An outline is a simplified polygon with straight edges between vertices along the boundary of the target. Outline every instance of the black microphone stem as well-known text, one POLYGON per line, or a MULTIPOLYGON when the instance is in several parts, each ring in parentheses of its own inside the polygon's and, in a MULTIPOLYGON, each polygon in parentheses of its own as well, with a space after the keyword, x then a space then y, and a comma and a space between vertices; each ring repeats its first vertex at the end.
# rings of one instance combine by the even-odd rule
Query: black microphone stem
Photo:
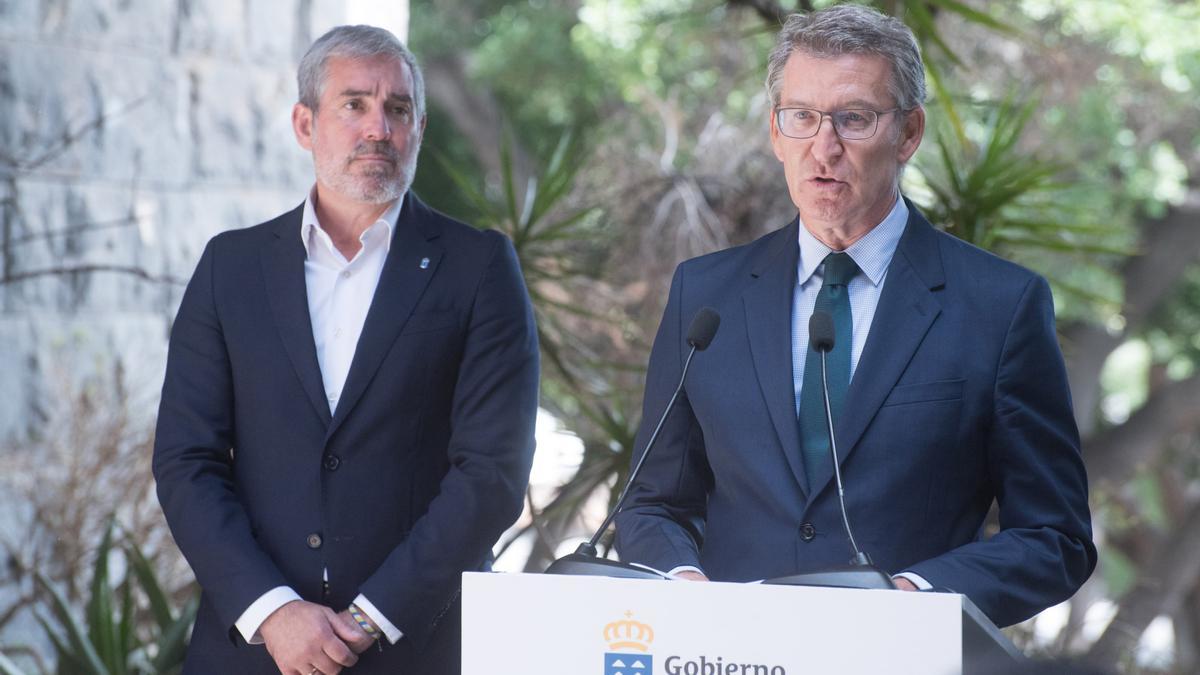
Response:
MULTIPOLYGON (((619 507, 623 504, 627 493, 633 484, 649 454, 648 450, 653 446, 655 441, 670 414, 662 416, 659 421, 645 447, 646 449, 632 470, 626 483, 616 502, 619 507)), ((597 554, 596 544, 618 514, 621 508, 617 508, 610 512, 603 523, 595 532, 589 541, 580 545, 576 552, 593 556, 597 554)), ((665 409, 670 412, 679 394, 682 390, 690 363, 697 350, 697 346, 693 344, 684 363, 680 380, 665 409)))
POLYGON ((828 391, 826 360, 827 351, 821 350, 821 371, 823 388, 825 395, 823 396, 826 413, 826 418, 831 448, 833 467, 841 509, 840 509, 845 529, 855 555, 855 564, 864 565, 872 565, 870 558, 859 549, 854 539, 848 519, 844 496, 844 492, 840 469, 835 437, 828 391))

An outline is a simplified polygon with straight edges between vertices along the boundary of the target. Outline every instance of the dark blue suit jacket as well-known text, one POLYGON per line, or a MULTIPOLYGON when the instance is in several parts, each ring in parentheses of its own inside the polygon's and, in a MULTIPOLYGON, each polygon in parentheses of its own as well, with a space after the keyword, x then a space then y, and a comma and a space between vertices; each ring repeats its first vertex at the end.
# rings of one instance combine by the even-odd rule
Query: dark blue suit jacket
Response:
MULTIPOLYGON (((910 218, 889 270, 869 335, 835 427, 849 513, 857 542, 886 572, 914 571, 934 585, 967 594, 998 625, 1012 624, 1072 595, 1095 566, 1085 476, 1062 357, 1057 344, 1051 295, 1043 278, 934 229, 911 204, 910 218), (980 530, 993 500, 999 503, 1000 532, 986 539, 980 530)), ((623 558, 663 569, 695 564, 716 580, 753 580, 848 563, 851 552, 841 521, 831 463, 812 478, 817 489, 806 491, 792 377, 790 308, 796 280, 798 220, 750 244, 688 261, 678 267, 649 365, 639 449, 665 406, 681 372, 688 323, 699 308, 710 305, 722 315, 721 328, 707 351, 696 356, 683 393, 617 522, 617 546, 623 558)))
POLYGON ((253 601, 273 587, 290 584, 305 599, 343 609, 360 591, 406 635, 396 646, 368 650, 352 673, 442 673, 457 661, 458 625, 437 631, 439 618, 455 605, 462 571, 487 569, 494 540, 519 515, 532 457, 538 376, 538 349, 532 311, 511 243, 497 232, 481 232, 430 210, 410 192, 405 198, 385 265, 336 411, 331 416, 323 390, 308 309, 300 208, 256 227, 223 233, 211 240, 184 295, 172 332, 153 461, 159 497, 174 536, 204 591, 185 673, 277 673, 263 646, 247 646, 232 626, 253 601), (322 589, 323 570, 329 571, 328 592, 322 589))

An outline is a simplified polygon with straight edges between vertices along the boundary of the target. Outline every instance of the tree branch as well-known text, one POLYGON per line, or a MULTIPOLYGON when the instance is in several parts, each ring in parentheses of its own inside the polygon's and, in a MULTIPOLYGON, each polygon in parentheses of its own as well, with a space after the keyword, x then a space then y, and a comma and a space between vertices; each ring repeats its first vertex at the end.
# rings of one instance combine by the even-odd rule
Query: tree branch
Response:
POLYGON ((1086 655, 1089 662, 1106 667, 1111 667, 1133 648, 1149 623, 1159 614, 1174 613, 1200 577, 1200 505, 1194 505, 1163 548, 1151 563, 1141 571, 1137 585, 1122 598, 1118 613, 1086 655))
POLYGON ((1128 335, 1141 329, 1147 319, 1173 289, 1189 266, 1200 259, 1200 189, 1193 188, 1182 204, 1170 207, 1162 218, 1143 221, 1141 226, 1143 247, 1142 254, 1130 257, 1124 264, 1121 273, 1126 300, 1122 312, 1125 319, 1124 330, 1112 331, 1093 323, 1079 323, 1063 327, 1062 336, 1066 353, 1076 418, 1082 431, 1086 434, 1094 428, 1100 392, 1099 373, 1108 356, 1128 335))
MULTIPOLYGON (((500 105, 490 93, 467 79, 465 56, 454 54, 431 60, 423 65, 425 77, 429 83, 426 89, 429 96, 450 119, 459 133, 466 138, 478 161, 489 176, 496 177, 502 175, 500 160, 500 148, 501 134, 505 133, 500 105)), ((524 189, 532 173, 532 166, 527 153, 514 138, 510 145, 512 150, 514 185, 518 188, 518 201, 524 197, 524 189)))
POLYGON ((1168 383, 1154 391, 1143 406, 1131 415, 1125 423, 1089 438, 1083 444, 1089 475, 1094 483, 1106 482, 1112 485, 1120 485, 1140 466, 1150 464, 1158 457, 1170 436, 1182 430, 1197 428, 1200 424, 1197 420, 1197 403, 1200 399, 1200 373, 1183 380, 1168 383))
POLYGON ((137 278, 156 283, 163 283, 181 286, 186 285, 186 280, 167 274, 154 274, 140 267, 109 264, 81 264, 74 266, 55 267, 11 273, 5 273, 0 279, 0 286, 21 282, 38 277, 101 272, 113 272, 133 276, 137 278))
MULTIPOLYGON (((779 3, 772 0, 729 0, 728 5, 736 7, 744 7, 752 10, 768 23, 775 25, 782 25, 791 12, 784 9, 779 3)), ((812 5, 808 1, 797 4, 800 5, 812 5)), ((804 11, 810 11, 812 6, 808 6, 804 11)))

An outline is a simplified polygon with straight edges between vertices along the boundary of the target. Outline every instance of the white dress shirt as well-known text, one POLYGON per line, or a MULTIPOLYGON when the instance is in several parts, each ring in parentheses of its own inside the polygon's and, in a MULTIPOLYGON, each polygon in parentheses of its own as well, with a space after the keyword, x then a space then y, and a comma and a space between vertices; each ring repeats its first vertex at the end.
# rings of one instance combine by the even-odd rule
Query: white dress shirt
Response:
MULTIPOLYGON (((335 413, 378 282, 391 245, 393 228, 402 206, 403 198, 399 199, 359 236, 361 247, 351 260, 346 260, 318 221, 314 206, 315 186, 304 204, 300 234, 306 253, 304 266, 308 304, 317 356, 331 416, 335 413)), ((248 607, 234 624, 249 644, 263 643, 259 629, 268 616, 284 604, 301 598, 295 590, 284 585, 267 591, 248 607)), ((365 596, 361 594, 353 601, 381 630, 391 643, 398 641, 404 635, 365 596)))

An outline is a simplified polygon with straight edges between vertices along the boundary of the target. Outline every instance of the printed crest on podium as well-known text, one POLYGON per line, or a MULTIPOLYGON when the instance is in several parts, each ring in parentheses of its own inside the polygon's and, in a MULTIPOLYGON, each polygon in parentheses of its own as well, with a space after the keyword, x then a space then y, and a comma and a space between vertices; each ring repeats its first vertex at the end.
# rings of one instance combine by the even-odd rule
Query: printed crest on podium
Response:
POLYGON ((604 627, 603 636, 608 645, 608 650, 604 656, 604 675, 649 675, 652 671, 652 656, 649 651, 654 638, 654 630, 650 625, 633 620, 631 611, 626 611, 624 619, 609 623, 604 627))

